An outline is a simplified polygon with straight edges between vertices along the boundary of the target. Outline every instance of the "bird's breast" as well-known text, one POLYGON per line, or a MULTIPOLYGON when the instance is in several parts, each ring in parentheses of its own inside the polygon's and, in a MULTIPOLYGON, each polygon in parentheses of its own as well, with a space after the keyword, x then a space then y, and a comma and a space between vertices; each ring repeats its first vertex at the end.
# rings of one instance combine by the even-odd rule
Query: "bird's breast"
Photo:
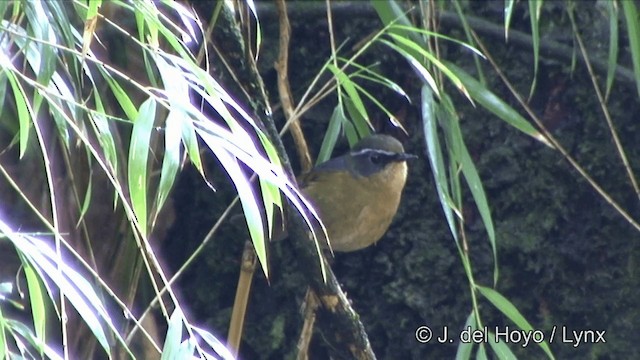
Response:
POLYGON ((347 252, 362 249, 378 241, 387 230, 398 208, 402 190, 406 180, 407 167, 404 162, 392 163, 384 170, 365 178, 359 177, 348 172, 325 174, 330 177, 331 181, 324 181, 319 177, 302 190, 314 205, 327 229, 332 249, 336 251, 347 252))

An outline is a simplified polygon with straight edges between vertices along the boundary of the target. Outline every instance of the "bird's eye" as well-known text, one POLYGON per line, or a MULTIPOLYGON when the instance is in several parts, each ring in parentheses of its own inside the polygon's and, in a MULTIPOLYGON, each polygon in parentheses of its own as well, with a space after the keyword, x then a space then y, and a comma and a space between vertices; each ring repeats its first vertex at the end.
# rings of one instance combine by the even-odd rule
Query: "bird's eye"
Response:
POLYGON ((375 154, 370 156, 370 159, 372 163, 377 165, 382 163, 383 159, 381 155, 377 154, 375 154))

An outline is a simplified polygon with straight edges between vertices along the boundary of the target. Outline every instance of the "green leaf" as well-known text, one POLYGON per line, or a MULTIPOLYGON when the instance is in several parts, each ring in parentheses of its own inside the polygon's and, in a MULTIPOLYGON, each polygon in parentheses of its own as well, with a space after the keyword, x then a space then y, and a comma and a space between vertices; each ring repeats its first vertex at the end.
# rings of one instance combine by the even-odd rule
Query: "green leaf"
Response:
POLYGON ((20 144, 20 156, 21 160, 24 155, 28 144, 31 121, 33 117, 33 110, 28 102, 27 102, 24 90, 11 71, 6 73, 13 92, 20 126, 19 134, 20 144))
POLYGON ((496 334, 488 330, 489 338, 489 345, 498 358, 498 359, 511 360, 516 360, 518 359, 504 341, 496 341, 496 334))
POLYGON ((453 70, 464 84, 472 98, 485 108, 503 120, 508 124, 550 147, 553 147, 540 132, 536 130, 533 126, 514 109, 479 82, 464 71, 451 63, 447 63, 447 66, 453 70))
POLYGON ((532 84, 529 97, 531 97, 534 91, 537 77, 539 61, 539 21, 541 9, 543 4, 543 0, 528 0, 529 7, 529 11, 531 27, 534 58, 534 72, 532 84))
POLYGON ((76 223, 76 228, 81 223, 88 210, 91 203, 92 195, 92 186, 93 174, 93 170, 89 170, 88 173, 88 182, 83 201, 80 211, 80 215, 77 222, 76 223))
POLYGON ((153 215, 154 221, 161 210, 171 190, 177 175, 180 164, 181 154, 181 140, 182 124, 186 115, 182 113, 178 110, 174 108, 167 117, 165 128, 165 150, 163 155, 163 159, 159 184, 156 197, 155 213, 153 215))
POLYGON ((102 3, 102 0, 88 0, 89 6, 85 20, 91 19, 97 16, 98 15, 98 11, 102 3))
MULTIPOLYGON (((211 134, 201 133, 201 137, 214 153, 230 177, 237 191, 244 213, 249 232, 255 250, 266 278, 270 277, 269 276, 267 261, 266 249, 263 223, 256 196, 250 182, 239 165, 236 157, 225 149, 222 138, 211 134)), ((251 166, 251 161, 248 165, 251 166)))
MULTIPOLYGON (((455 360, 466 360, 470 359, 473 346, 473 342, 460 342, 457 349, 456 354, 455 360)), ((476 329, 475 322, 475 312, 471 311, 464 325, 463 329, 471 329, 472 331, 476 329)))
POLYGON ((428 85, 423 85, 421 92, 421 112, 427 152, 440 202, 451 233, 457 244, 458 242, 458 237, 455 220, 452 209, 451 196, 449 190, 449 184, 446 173, 442 149, 439 141, 435 111, 435 106, 432 89, 428 85))
POLYGON ((496 355, 498 359, 511 360, 517 360, 517 358, 509 348, 504 341, 496 341, 496 337, 495 333, 489 331, 488 334, 489 342, 488 342, 490 346, 496 355))
POLYGON ((505 16, 505 40, 509 41, 508 40, 508 33, 510 26, 511 19, 513 14, 514 6, 516 1, 514 0, 506 0, 505 3, 505 12, 504 10, 505 16))
MULTIPOLYGON (((477 207, 486 229, 493 253, 494 263, 494 284, 498 280, 498 267, 497 252, 495 238, 495 232, 487 199, 479 175, 466 146, 459 124, 459 119, 455 111, 454 105, 448 95, 444 94, 441 100, 441 108, 443 111, 441 124, 445 131, 445 136, 451 153, 450 157, 452 161, 451 170, 451 176, 452 180, 458 178, 457 173, 461 170, 468 184, 477 207)), ((454 192, 454 198, 457 204, 461 204, 461 192, 458 192, 459 184, 454 182, 453 186, 454 192)))
POLYGON ((620 3, 622 4, 627 26, 627 31, 629 39, 629 45, 631 50, 632 60, 636 82, 637 90, 640 96, 640 27, 637 8, 634 1, 621 1, 620 3))
MULTIPOLYGON (((269 181, 266 181, 260 177, 260 184, 262 197, 265 208, 269 239, 271 238, 273 233, 274 219, 274 208, 276 207, 280 210, 280 214, 282 217, 282 211, 283 207, 282 200, 279 189, 276 185, 269 181)), ((277 151, 273 145, 263 133, 259 131, 258 135, 264 149, 270 162, 281 169, 282 166, 277 151)))
POLYGON ((259 57, 259 54, 262 43, 262 31, 258 15, 255 4, 253 0, 247 0, 246 2, 247 6, 250 10, 256 22, 255 27, 255 40, 256 52, 255 57, 256 61, 259 57))
POLYGON ((99 94, 94 84, 94 91, 96 95, 94 97, 96 104, 96 112, 90 113, 89 117, 95 127, 96 136, 98 137, 99 143, 112 170, 114 175, 118 175, 118 157, 117 150, 112 132, 111 133, 110 123, 105 116, 106 112, 99 94))
POLYGON ((345 98, 343 102, 351 119, 351 123, 354 127, 357 133, 357 138, 360 139, 367 136, 371 133, 371 126, 367 119, 362 117, 360 112, 357 109, 357 108, 350 98, 345 98))
POLYGON ((360 116, 368 122, 368 115, 365 107, 352 81, 343 71, 336 67, 332 64, 328 64, 327 67, 335 76, 339 84, 345 91, 349 97, 356 109, 360 116))
MULTIPOLYGON (((43 241, 14 232, 5 224, 0 221, 0 232, 5 234, 22 255, 23 262, 28 262, 38 274, 39 278, 44 280, 45 275, 51 279, 78 312, 105 351, 110 355, 110 347, 100 319, 106 322, 111 328, 115 329, 107 312, 89 282, 66 264, 60 262, 56 253, 43 241)), ((54 294, 49 292, 49 297, 53 298, 54 294)))
MULTIPOLYGON (((490 288, 476 285, 476 289, 500 311, 512 321, 523 331, 528 332, 532 332, 533 328, 530 324, 513 304, 506 298, 496 291, 490 288)), ((555 359, 546 340, 538 344, 550 359, 555 359)))
POLYGON ((23 262, 23 268, 27 282, 31 308, 36 336, 43 344, 46 343, 46 336, 45 332, 46 328, 46 311, 42 287, 39 278, 30 263, 26 262, 23 262))
POLYGON ((127 93, 120 85, 108 72, 102 70, 103 76, 107 82, 114 96, 125 113, 128 119, 132 121, 138 117, 138 112, 135 106, 131 100, 127 93))
POLYGON ((617 3, 613 1, 605 1, 609 17, 609 47, 607 77, 605 98, 608 98, 615 78, 615 72, 617 67, 618 57, 618 10, 617 3))
POLYGON ((416 72, 421 76, 425 83, 429 85, 433 93, 438 97, 440 97, 440 91, 436 82, 434 78, 429 70, 423 63, 416 59, 410 51, 406 51, 404 48, 384 39, 380 41, 394 50, 400 54, 407 59, 416 72))
POLYGON ((328 128, 326 132, 316 161, 316 165, 320 164, 330 159, 339 135, 342 128, 342 124, 348 122, 348 119, 346 118, 342 104, 339 102, 334 109, 329 122, 328 128))
MULTIPOLYGON (((19 321, 11 319, 5 319, 6 328, 10 329, 11 333, 17 334, 28 341, 32 346, 36 348, 41 349, 45 356, 43 357, 53 360, 64 360, 55 350, 40 341, 33 333, 31 329, 24 324, 19 321)), ((8 353, 8 348, 4 350, 8 353)), ((1 314, 0 312, 0 323, 1 321, 1 314)), ((2 353, 2 349, 0 349, 0 354, 2 353)), ((0 327, 2 327, 1 323, 0 327)))
POLYGON ((150 98, 141 105, 138 116, 134 123, 130 143, 128 163, 128 180, 132 206, 137 219, 140 231, 145 238, 148 230, 147 223, 147 192, 148 180, 147 173, 149 149, 150 138, 156 114, 156 103, 154 98, 150 98))
MULTIPOLYGON (((456 74, 449 69, 448 66, 443 63, 432 54, 424 49, 423 47, 407 38, 392 34, 391 35, 395 42, 404 46, 405 47, 410 48, 415 52, 423 56, 427 59, 441 71, 454 85, 454 86, 468 98, 471 99, 464 85, 460 80, 456 74)), ((416 61, 421 61, 417 58, 415 58, 416 61)))
POLYGON ((6 335, 5 328, 6 328, 4 315, 2 312, 2 307, 0 307, 0 359, 3 359, 8 358, 7 353, 9 352, 6 335))

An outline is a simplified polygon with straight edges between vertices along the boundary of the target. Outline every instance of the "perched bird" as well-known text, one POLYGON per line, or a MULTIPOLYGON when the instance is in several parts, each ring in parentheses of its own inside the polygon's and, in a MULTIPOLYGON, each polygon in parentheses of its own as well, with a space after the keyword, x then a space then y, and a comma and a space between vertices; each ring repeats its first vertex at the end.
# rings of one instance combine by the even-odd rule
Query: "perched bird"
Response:
POLYGON ((398 209, 407 174, 407 160, 416 156, 405 153, 402 144, 393 137, 386 135, 373 135, 363 139, 354 146, 349 153, 322 163, 300 177, 301 189, 317 210, 327 230, 331 246, 334 251, 345 252, 355 251, 369 246, 379 240, 387 230, 398 209))

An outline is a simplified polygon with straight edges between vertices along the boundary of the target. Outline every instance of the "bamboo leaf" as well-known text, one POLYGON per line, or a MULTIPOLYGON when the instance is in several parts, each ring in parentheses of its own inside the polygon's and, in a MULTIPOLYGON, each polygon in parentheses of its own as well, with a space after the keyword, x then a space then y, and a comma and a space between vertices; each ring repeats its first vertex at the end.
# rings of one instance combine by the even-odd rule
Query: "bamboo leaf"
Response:
POLYGON ((455 220, 453 214, 449 189, 449 183, 447 177, 442 150, 439 140, 434 106, 433 93, 428 85, 423 85, 421 93, 421 111, 423 126, 423 130, 425 137, 427 152, 440 202, 451 233, 457 244, 458 242, 458 237, 455 220))
POLYGON ((609 43, 608 62, 606 86, 605 98, 609 97, 612 86, 615 79, 615 73, 618 61, 618 44, 619 40, 618 33, 618 7, 616 2, 610 1, 605 2, 609 16, 609 43))
POLYGON ((496 341, 496 337, 495 333, 489 331, 489 345, 498 359, 511 360, 517 360, 517 358, 509 348, 504 341, 496 341))
POLYGON ((165 340, 161 357, 161 360, 180 359, 182 358, 178 356, 180 346, 182 339, 183 321, 183 317, 182 312, 178 306, 174 311, 170 318, 168 326, 167 333, 165 340))
POLYGON ((622 4, 627 26, 627 31, 629 39, 629 46, 631 50, 632 60, 636 85, 640 97, 640 27, 637 8, 634 1, 621 1, 622 4))
POLYGON ((485 108, 503 120, 510 125, 550 147, 552 146, 541 133, 537 130, 525 119, 516 111, 501 99, 479 82, 464 71, 451 63, 447 63, 447 66, 453 70, 464 84, 472 98, 485 108))
POLYGON ((329 122, 328 128, 325 134, 319 153, 317 157, 316 164, 320 164, 330 159, 339 135, 342 125, 348 121, 345 115, 343 106, 339 102, 334 109, 329 122))
MULTIPOLYGON (((455 360, 467 360, 471 358, 471 353, 473 346, 473 342, 460 342, 457 349, 456 354, 455 360)), ((471 311, 464 325, 463 329, 471 329, 472 331, 476 329, 475 322, 475 312, 471 311)))
POLYGON ((164 134, 165 134, 165 148, 162 165, 159 184, 156 196, 155 212, 153 215, 154 222, 168 197, 174 183, 180 165, 181 151, 181 137, 182 123, 186 116, 178 110, 172 110, 167 117, 164 134))
POLYGON ((351 79, 340 69, 336 67, 332 64, 328 64, 327 67, 335 76, 339 84, 345 91, 349 97, 356 109, 360 116, 368 122, 368 115, 365 107, 351 79))
POLYGON ((514 0, 506 0, 505 3, 505 40, 509 41, 508 40, 508 33, 510 26, 511 19, 513 14, 514 6, 516 1, 514 0))
MULTIPOLYGON (((526 332, 532 332, 533 328, 516 307, 505 297, 493 289, 477 285, 476 284, 476 289, 500 311, 518 326, 522 330, 526 332)), ((547 341, 543 341, 538 344, 550 359, 555 359, 548 345, 547 341)))
MULTIPOLYGON (((33 117, 33 110, 27 101, 24 90, 11 71, 6 73, 13 92, 20 126, 19 128, 20 150, 20 158, 22 159, 26 151, 27 145, 28 144, 31 121, 33 117)), ((0 58, 5 58, 1 54, 0 58)))
POLYGON ((129 190, 131 199, 132 207, 136 216, 142 235, 146 237, 148 229, 147 222, 147 194, 148 178, 147 174, 149 147, 151 133, 155 119, 156 113, 156 101, 152 98, 150 98, 142 104, 137 118, 134 123, 130 143, 128 163, 128 174, 129 190))
POLYGON ((37 339, 40 339, 43 344, 46 342, 46 336, 45 332, 46 328, 46 312, 44 298, 41 285, 38 277, 32 266, 27 262, 23 262, 25 277, 26 278, 29 291, 29 296, 34 327, 37 339))
POLYGON ((459 119, 455 111, 453 103, 449 97, 445 94, 441 100, 440 113, 441 119, 440 123, 444 130, 450 154, 450 159, 452 163, 450 166, 450 176, 452 183, 452 190, 454 202, 460 207, 462 203, 462 194, 457 175, 461 169, 466 180, 484 224, 492 250, 492 254, 494 259, 494 283, 496 283, 498 278, 498 267, 497 250, 495 237, 495 233, 490 210, 484 189, 475 165, 472 160, 467 148, 460 128, 459 119))
POLYGON ((529 97, 531 97, 535 89, 535 85, 537 81, 538 68, 539 62, 539 21, 541 9, 543 4, 543 0, 531 0, 528 2, 529 6, 529 11, 531 27, 534 58, 534 72, 533 79, 530 91, 529 97))

